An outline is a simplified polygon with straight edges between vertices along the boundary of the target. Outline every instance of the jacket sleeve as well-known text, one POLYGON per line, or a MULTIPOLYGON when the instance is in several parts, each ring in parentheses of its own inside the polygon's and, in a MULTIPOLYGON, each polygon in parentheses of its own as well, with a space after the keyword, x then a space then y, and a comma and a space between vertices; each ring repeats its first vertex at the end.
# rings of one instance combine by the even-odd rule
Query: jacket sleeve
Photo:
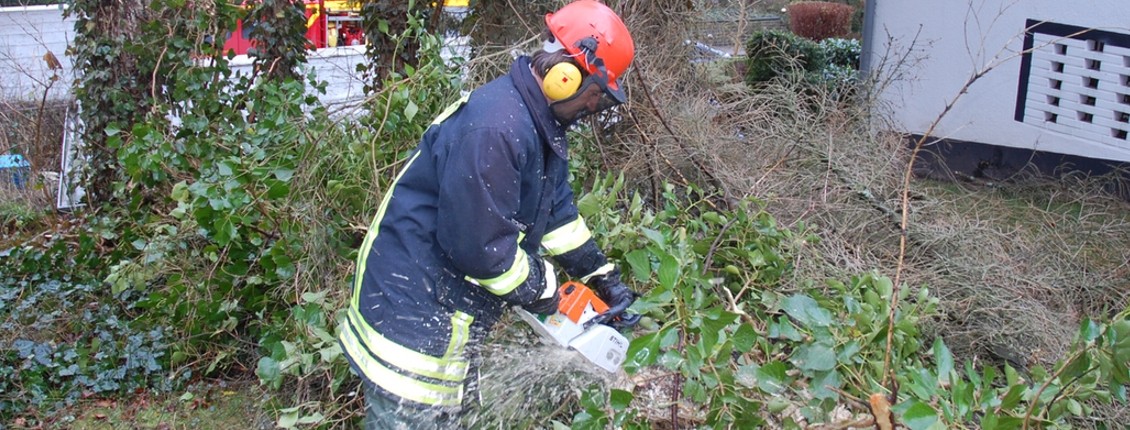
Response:
POLYGON ((558 183, 552 217, 547 227, 547 233, 542 239, 542 247, 546 252, 570 277, 586 282, 594 276, 612 272, 614 266, 608 263, 605 255, 596 244, 588 227, 575 205, 573 193, 567 178, 562 178, 558 183))
POLYGON ((453 144, 439 167, 439 195, 437 211, 437 241, 454 266, 464 274, 467 280, 484 288, 512 304, 521 305, 531 303, 540 296, 544 287, 543 265, 538 256, 529 254, 518 245, 523 237, 517 225, 510 220, 515 218, 519 208, 521 170, 527 155, 504 134, 492 129, 479 129, 469 133, 453 144))

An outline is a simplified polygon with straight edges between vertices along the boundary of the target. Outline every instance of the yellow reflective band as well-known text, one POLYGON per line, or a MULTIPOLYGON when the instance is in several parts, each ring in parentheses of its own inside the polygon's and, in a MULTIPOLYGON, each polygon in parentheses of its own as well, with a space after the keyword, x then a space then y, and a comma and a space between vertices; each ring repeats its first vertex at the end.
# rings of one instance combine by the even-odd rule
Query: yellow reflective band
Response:
POLYGON ((578 216, 575 220, 560 227, 546 234, 542 240, 542 245, 548 254, 552 256, 560 255, 577 248, 582 245, 592 237, 591 233, 582 217, 578 216))
POLYGON ((409 168, 420 155, 418 150, 408 161, 399 173, 385 194, 379 207, 378 212, 375 216, 369 228, 362 245, 359 249, 357 258, 354 283, 354 290, 352 295, 351 304, 354 307, 359 307, 359 303, 360 291, 364 274, 366 269, 368 256, 373 242, 379 233, 379 225, 384 216, 391 197, 396 187, 400 180, 409 168))
MULTIPOLYGON (((470 337, 470 326, 473 321, 473 317, 468 314, 458 311, 457 310, 451 318, 452 330, 452 335, 445 357, 462 357, 466 345, 470 337)), ((467 368, 463 368, 464 376, 467 368)))
POLYGON ((344 322, 341 331, 341 340, 345 351, 354 361, 369 380, 379 385, 384 389, 399 397, 423 404, 435 406, 461 406, 463 391, 463 385, 454 386, 447 386, 423 382, 398 373, 386 367, 379 361, 372 358, 360 343, 352 330, 348 326, 349 322, 344 322))
POLYGON ((469 363, 463 358, 463 346, 466 342, 467 327, 453 326, 452 343, 455 343, 455 339, 460 339, 458 348, 454 349, 449 345, 446 357, 439 358, 411 350, 386 338, 371 328, 364 320, 357 309, 351 307, 347 316, 348 324, 356 328, 365 349, 372 352, 372 354, 397 367, 419 375, 435 379, 461 383, 465 379, 469 363))
POLYGON ((526 252, 518 245, 514 261, 510 269, 495 278, 485 279, 478 279, 467 276, 466 280, 484 287, 493 294, 500 296, 507 294, 513 291, 527 279, 530 269, 526 252))
POLYGON ((462 105, 468 101, 469 94, 463 96, 459 99, 450 105, 434 120, 433 119, 432 125, 440 124, 441 123, 457 111, 462 105))
POLYGON ((593 277, 610 273, 616 268, 612 263, 607 263, 589 274, 585 275, 581 277, 581 282, 586 283, 593 277))

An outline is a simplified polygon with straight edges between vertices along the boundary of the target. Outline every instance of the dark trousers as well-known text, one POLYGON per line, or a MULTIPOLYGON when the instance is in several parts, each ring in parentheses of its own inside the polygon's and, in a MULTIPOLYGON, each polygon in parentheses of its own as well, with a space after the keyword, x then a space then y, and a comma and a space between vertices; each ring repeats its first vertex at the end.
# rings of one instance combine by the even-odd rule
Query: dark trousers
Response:
POLYGON ((364 387, 366 406, 366 416, 363 423, 364 430, 454 430, 461 429, 460 422, 460 411, 456 409, 426 408, 420 409, 387 397, 378 391, 374 385, 364 382, 364 387))

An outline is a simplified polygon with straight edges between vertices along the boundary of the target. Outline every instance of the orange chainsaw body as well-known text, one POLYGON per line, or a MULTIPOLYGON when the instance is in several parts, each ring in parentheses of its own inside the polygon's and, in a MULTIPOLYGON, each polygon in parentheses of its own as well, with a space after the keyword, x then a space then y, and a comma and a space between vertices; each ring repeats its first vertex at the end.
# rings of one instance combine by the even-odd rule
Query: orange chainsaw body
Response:
POLYGON ((592 310, 599 314, 606 312, 609 308, 590 288, 580 282, 572 281, 568 281, 559 287, 560 298, 558 308, 559 312, 575 323, 580 323, 583 315, 591 304, 592 310))

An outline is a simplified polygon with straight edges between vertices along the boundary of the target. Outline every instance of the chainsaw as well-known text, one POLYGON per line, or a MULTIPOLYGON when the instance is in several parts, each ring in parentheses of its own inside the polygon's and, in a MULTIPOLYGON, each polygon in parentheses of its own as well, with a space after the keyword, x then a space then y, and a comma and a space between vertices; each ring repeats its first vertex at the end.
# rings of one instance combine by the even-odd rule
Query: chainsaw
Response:
MULTIPOLYGON (((546 342, 577 351, 588 360, 608 372, 617 372, 625 359, 629 343, 626 337, 613 327, 597 321, 597 317, 609 312, 609 306, 584 284, 574 281, 567 281, 559 287, 560 298, 557 312, 549 315, 533 314, 521 308, 517 309, 519 316, 531 326, 546 342)), ((638 316, 624 313, 617 318, 622 321, 629 321, 628 325, 637 320, 638 316)))

